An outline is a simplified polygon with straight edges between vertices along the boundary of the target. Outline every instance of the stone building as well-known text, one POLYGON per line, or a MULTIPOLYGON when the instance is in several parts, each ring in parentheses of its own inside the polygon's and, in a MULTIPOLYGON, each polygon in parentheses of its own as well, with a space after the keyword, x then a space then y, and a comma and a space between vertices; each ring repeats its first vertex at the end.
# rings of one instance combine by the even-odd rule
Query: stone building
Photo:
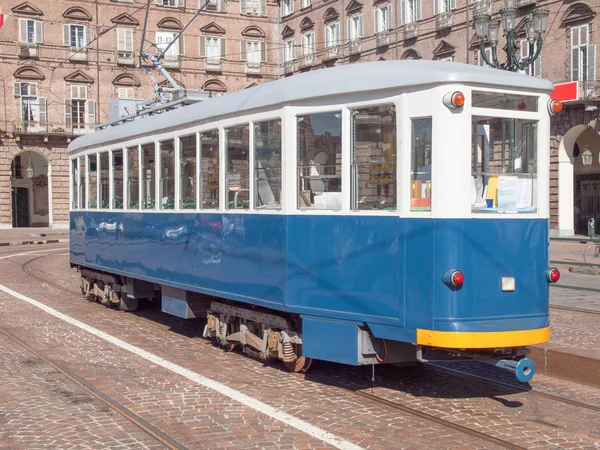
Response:
MULTIPOLYGON (((42 223, 40 214, 47 210, 46 222, 54 226, 66 226, 68 176, 64 150, 69 140, 108 119, 108 100, 117 97, 151 98, 151 83, 144 71, 135 67, 146 2, 141 0, 83 1, 58 0, 51 10, 38 1, 24 2, 5 0, 0 11, 11 16, 0 32, 0 52, 4 102, 0 109, 1 147, 0 172, 0 227, 23 225, 13 199, 29 197, 29 224, 42 223), (25 177, 30 155, 36 155, 47 169, 46 179, 33 160, 34 176, 25 177), (49 206, 45 210, 41 201, 45 179, 49 206)), ((335 65, 386 59, 432 59, 484 65, 473 26, 474 14, 491 14, 497 19, 505 0, 279 0, 279 4, 268 0, 211 0, 209 12, 201 13, 165 58, 165 67, 186 87, 205 89, 219 95, 280 77, 335 65)), ((600 30, 599 1, 513 0, 517 8, 516 28, 522 55, 526 55, 524 18, 536 8, 549 9, 550 15, 541 57, 525 72, 546 78, 557 84, 578 81, 563 111, 553 119, 551 133, 551 233, 558 235, 587 234, 587 219, 600 220, 600 149, 596 45, 600 30)), ((193 0, 154 0, 148 20, 148 39, 158 43, 168 41, 187 21, 198 7, 193 0)))

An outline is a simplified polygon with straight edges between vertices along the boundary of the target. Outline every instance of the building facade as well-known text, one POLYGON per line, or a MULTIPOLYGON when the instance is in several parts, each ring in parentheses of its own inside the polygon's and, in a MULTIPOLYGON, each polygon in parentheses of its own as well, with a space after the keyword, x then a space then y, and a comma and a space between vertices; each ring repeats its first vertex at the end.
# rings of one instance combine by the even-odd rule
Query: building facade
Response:
MULTIPOLYGON (((152 98, 152 84, 144 70, 136 67, 147 1, 137 0, 103 2, 60 0, 50 10, 38 1, 23 2, 7 0, 0 11, 11 16, 0 32, 0 52, 4 97, 0 165, 0 227, 46 224, 66 227, 68 216, 68 173, 64 150, 70 140, 108 119, 110 98, 152 98)), ((165 56, 164 64, 178 82, 189 88, 202 88, 218 95, 298 73, 343 64, 390 59, 430 59, 484 65, 472 20, 476 14, 489 14, 498 19, 505 0, 280 0, 279 4, 268 0, 212 0, 165 56)), ((550 15, 541 56, 524 73, 549 79, 556 84, 576 81, 576 90, 552 124, 551 157, 551 233, 557 235, 587 234, 588 219, 600 220, 600 148, 596 48, 600 27, 596 13, 600 7, 600 0, 583 1, 515 0, 517 11, 516 27, 521 55, 527 57, 524 20, 536 8, 549 9, 550 15)), ((193 0, 151 0, 146 39, 158 44, 169 42, 199 7, 193 0)), ((500 39, 499 54, 503 55, 504 38, 500 39)), ((483 47, 489 57, 490 47, 483 47)))

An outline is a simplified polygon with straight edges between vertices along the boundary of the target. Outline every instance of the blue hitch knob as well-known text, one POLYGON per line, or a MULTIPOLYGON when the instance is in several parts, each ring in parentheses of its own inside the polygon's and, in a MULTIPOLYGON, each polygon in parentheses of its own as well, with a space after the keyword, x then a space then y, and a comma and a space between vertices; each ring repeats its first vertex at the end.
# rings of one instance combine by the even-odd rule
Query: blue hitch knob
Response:
POLYGON ((508 360, 510 361, 504 361, 505 367, 507 370, 514 371, 516 377, 519 382, 525 383, 530 381, 533 377, 535 373, 535 364, 530 358, 524 358, 518 361, 508 360))

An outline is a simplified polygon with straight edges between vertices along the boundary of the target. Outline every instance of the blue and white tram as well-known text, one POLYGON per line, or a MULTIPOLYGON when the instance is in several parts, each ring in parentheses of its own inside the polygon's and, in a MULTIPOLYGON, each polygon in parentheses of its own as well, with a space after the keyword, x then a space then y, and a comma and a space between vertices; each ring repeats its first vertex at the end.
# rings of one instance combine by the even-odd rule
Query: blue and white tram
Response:
POLYGON ((502 354, 504 359, 486 359, 514 371, 522 382, 533 377, 533 363, 523 356, 523 346, 549 341, 549 283, 558 280, 558 271, 548 267, 550 114, 560 107, 550 99, 552 83, 537 78, 464 64, 426 61, 387 61, 343 66, 305 73, 80 137, 68 147, 71 169, 70 262, 81 271, 82 292, 125 309, 136 309, 138 299, 159 297, 163 311, 185 318, 207 316, 205 335, 264 358, 281 358, 291 370, 303 370, 312 358, 354 365, 416 361, 423 348, 439 348, 476 356, 502 354))

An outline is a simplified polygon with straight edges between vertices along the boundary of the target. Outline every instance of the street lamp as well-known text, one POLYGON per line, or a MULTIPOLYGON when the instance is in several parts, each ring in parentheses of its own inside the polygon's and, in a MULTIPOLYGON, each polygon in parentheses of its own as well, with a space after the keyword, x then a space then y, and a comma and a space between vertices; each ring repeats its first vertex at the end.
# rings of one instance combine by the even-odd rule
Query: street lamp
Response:
POLYGON ((542 47, 542 36, 547 28, 549 10, 537 9, 533 11, 532 16, 525 18, 525 27, 529 50, 528 56, 523 58, 518 56, 519 52, 515 27, 517 13, 516 0, 504 0, 505 7, 500 10, 501 20, 491 20, 490 15, 484 14, 475 15, 474 22, 477 36, 479 40, 481 56, 488 65, 495 68, 512 71, 524 70, 539 57, 542 47), (500 63, 497 56, 497 50, 500 23, 502 21, 507 42, 504 50, 508 56, 506 62, 500 63), (491 44, 491 62, 485 52, 485 43, 491 44))
POLYGON ((582 162, 584 166, 589 166, 592 164, 593 160, 593 155, 589 148, 589 147, 586 146, 585 150, 582 154, 582 162))

